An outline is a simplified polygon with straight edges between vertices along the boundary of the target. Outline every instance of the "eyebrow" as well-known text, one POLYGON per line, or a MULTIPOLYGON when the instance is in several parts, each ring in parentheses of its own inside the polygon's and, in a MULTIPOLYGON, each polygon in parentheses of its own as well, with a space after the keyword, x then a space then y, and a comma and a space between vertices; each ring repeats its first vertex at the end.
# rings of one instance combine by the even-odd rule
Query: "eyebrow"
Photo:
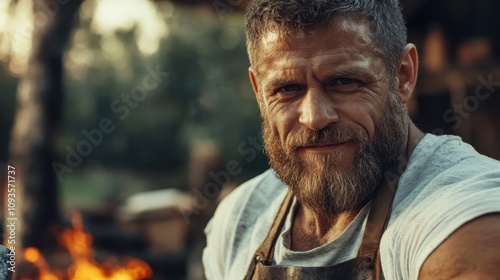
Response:
POLYGON ((337 70, 330 74, 328 74, 324 76, 324 80, 328 80, 329 81, 334 79, 350 77, 348 78, 357 78, 371 80, 378 80, 380 75, 379 73, 370 71, 369 69, 362 67, 351 67, 343 69, 337 70))
MULTIPOLYGON (((334 68, 329 76, 337 77, 354 76, 360 76, 373 77, 375 76, 377 72, 371 71, 371 64, 367 65, 363 63, 360 61, 355 61, 350 63, 354 63, 354 65, 347 65, 343 63, 333 64, 333 62, 331 68, 334 68)), ((322 66, 322 68, 327 67, 330 65, 326 64, 328 65, 322 66)))
POLYGON ((265 84, 264 85, 263 90, 268 91, 272 91, 277 88, 285 86, 291 84, 298 84, 297 80, 294 78, 288 75, 278 75, 274 74, 273 77, 271 77, 265 80, 265 84))
POLYGON ((294 78, 284 77, 282 78, 271 79, 268 83, 269 86, 272 87, 279 87, 284 86, 290 84, 297 83, 294 78))

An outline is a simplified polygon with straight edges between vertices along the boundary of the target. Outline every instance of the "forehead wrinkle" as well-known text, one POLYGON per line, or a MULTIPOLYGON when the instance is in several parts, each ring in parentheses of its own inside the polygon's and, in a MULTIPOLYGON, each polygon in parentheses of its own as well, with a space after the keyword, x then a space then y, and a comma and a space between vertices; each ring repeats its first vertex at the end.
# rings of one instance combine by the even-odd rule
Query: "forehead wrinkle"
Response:
MULTIPOLYGON (((367 57, 368 55, 361 51, 353 53, 352 48, 348 50, 345 48, 335 53, 326 53, 322 55, 315 54, 308 57, 299 57, 296 59, 289 59, 292 55, 287 55, 283 58, 265 59, 270 65, 262 78, 263 83, 267 86, 271 86, 279 84, 285 84, 296 79, 302 78, 296 75, 307 74, 300 69, 309 69, 314 72, 325 73, 329 76, 338 75, 352 75, 365 76, 370 73, 370 70, 373 66, 374 60, 367 57), (324 71, 325 68, 330 70, 324 71)), ((379 76, 385 74, 378 71, 379 76)))
POLYGON ((299 30, 285 29, 276 24, 274 27, 265 31, 257 41, 255 47, 260 53, 255 60, 256 64, 260 64, 264 56, 272 55, 272 53, 262 53, 262 47, 270 45, 279 45, 280 42, 286 42, 281 46, 285 45, 292 49, 293 49, 288 38, 302 39, 323 33, 329 29, 336 29, 340 33, 344 33, 344 35, 351 33, 357 34, 354 39, 354 43, 352 40, 346 40, 344 44, 341 42, 340 46, 345 45, 352 53, 352 45, 359 46, 364 46, 369 50, 377 52, 379 56, 385 59, 385 54, 376 43, 374 36, 375 33, 371 23, 367 17, 351 13, 345 13, 337 16, 334 20, 327 24, 318 24, 307 28, 307 30, 299 30))

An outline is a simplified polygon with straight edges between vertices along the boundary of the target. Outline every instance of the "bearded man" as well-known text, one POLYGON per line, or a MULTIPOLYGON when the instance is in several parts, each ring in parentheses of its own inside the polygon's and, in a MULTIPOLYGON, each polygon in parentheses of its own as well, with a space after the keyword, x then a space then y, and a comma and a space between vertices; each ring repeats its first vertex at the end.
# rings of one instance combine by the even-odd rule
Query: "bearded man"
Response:
POLYGON ((272 169, 243 184, 222 202, 206 229, 207 243, 203 256, 206 278, 211 279, 488 279, 500 279, 500 163, 477 153, 472 147, 453 136, 437 136, 420 132, 408 117, 407 106, 417 81, 418 57, 415 46, 406 42, 406 30, 397 0, 287 0, 254 0, 247 7, 246 24, 248 53, 251 63, 249 75, 261 112, 265 149, 272 169))

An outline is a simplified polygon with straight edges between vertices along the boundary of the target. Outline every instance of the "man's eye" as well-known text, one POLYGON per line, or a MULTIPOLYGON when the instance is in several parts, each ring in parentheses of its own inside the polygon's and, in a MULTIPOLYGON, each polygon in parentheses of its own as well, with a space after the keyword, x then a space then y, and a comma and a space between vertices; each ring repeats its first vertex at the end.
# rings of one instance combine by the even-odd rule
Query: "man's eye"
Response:
POLYGON ((287 85, 282 87, 276 90, 278 91, 275 92, 294 92, 299 91, 303 88, 301 86, 293 84, 289 85, 287 85))
POLYGON ((358 82, 354 79, 348 78, 342 78, 334 80, 333 85, 346 85, 358 82))
POLYGON ((340 78, 333 81, 332 82, 330 86, 334 89, 334 90, 342 92, 349 92, 357 90, 360 85, 360 83, 358 80, 350 78, 340 78))

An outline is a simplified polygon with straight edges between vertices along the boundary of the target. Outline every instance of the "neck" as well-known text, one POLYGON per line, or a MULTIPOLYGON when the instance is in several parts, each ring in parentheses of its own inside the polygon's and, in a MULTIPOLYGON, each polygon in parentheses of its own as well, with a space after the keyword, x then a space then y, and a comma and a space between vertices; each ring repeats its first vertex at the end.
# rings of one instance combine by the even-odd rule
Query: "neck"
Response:
POLYGON ((408 137, 407 146, 408 160, 415 148, 425 135, 423 132, 421 132, 410 120, 408 131, 407 137, 408 137))
POLYGON ((293 250, 300 251, 307 251, 325 244, 333 240, 339 236, 355 218, 362 208, 362 206, 352 210, 343 212, 333 216, 328 216, 322 215, 314 211, 299 203, 298 207, 294 216, 292 227, 292 231, 291 246, 293 250))

